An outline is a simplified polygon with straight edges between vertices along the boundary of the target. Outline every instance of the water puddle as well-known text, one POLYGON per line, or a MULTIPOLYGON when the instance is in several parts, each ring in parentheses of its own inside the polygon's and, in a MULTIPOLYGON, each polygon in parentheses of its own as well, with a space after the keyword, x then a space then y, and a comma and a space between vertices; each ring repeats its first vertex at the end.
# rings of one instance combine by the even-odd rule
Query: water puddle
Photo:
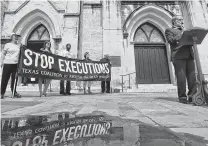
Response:
POLYGON ((132 120, 122 119, 118 117, 113 117, 100 112, 87 115, 77 115, 73 113, 68 113, 57 113, 42 115, 32 115, 24 117, 7 118, 3 118, 1 121, 2 130, 1 131, 1 146, 206 146, 206 141, 202 139, 196 138, 192 135, 192 137, 188 138, 183 135, 173 132, 168 129, 158 126, 150 125, 143 123, 138 120, 132 120))

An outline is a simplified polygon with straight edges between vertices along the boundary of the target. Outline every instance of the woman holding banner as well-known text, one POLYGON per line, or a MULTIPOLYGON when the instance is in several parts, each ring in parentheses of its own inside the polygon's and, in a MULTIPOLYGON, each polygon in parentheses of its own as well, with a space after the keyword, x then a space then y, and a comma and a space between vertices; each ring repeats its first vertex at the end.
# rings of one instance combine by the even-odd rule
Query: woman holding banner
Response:
MULTIPOLYGON (((18 43, 20 35, 16 34, 17 33, 12 33, 11 35, 11 39, 12 39, 10 43, 5 44, 3 51, 3 55, 1 61, 1 67, 3 67, 3 70, 1 84, 1 99, 3 99, 6 91, 7 85, 10 77, 11 75, 11 87, 12 93, 14 89, 14 97, 20 98, 22 96, 16 92, 16 88, 14 87, 15 81, 16 71, 17 73, 18 62, 20 51, 20 49, 21 45, 19 44, 18 43)), ((17 84, 17 81, 16 82, 17 84)))
MULTIPOLYGON (((48 88, 51 81, 51 79, 47 79, 39 78, 39 87, 40 97, 45 96, 46 98, 47 94, 46 93, 48 88), (42 92, 42 84, 44 80, 44 88, 42 92)), ((51 43, 48 41, 47 40, 44 44, 44 47, 40 49, 40 51, 45 52, 52 53, 50 49, 51 47, 51 43)))
MULTIPOLYGON (((86 86, 88 86, 88 93, 92 93, 91 90, 91 81, 84 81, 83 84, 84 90, 84 94, 86 94, 86 86)), ((92 60, 91 61, 89 52, 85 52, 84 55, 84 60, 88 62, 91 62, 92 60)))

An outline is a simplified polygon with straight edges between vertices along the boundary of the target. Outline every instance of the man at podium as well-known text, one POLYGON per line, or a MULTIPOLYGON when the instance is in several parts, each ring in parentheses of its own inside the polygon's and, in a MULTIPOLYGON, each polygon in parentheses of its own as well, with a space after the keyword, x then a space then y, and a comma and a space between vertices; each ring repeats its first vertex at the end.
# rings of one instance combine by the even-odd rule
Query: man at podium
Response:
POLYGON ((165 30, 165 35, 167 40, 170 45, 171 51, 171 60, 174 66, 176 78, 177 78, 177 82, 178 96, 179 102, 183 103, 192 102, 192 97, 189 96, 191 93, 195 93, 195 87, 196 78, 195 73, 194 54, 192 47, 194 46, 190 45, 186 45, 179 47, 179 42, 183 33, 183 19, 179 16, 174 16, 172 19, 172 28, 169 28, 165 30), (187 78, 188 88, 189 90, 188 95, 188 100, 187 102, 186 85, 186 80, 187 78))

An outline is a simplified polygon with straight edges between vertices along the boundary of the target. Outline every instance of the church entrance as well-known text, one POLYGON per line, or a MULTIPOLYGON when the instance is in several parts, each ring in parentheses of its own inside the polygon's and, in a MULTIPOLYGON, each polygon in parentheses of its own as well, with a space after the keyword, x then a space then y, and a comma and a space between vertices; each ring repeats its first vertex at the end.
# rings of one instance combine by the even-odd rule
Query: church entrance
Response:
MULTIPOLYGON (((50 41, 50 37, 49 33, 47 29, 44 25, 40 24, 42 25, 37 26, 31 33, 28 38, 27 43, 27 48, 28 48, 36 52, 40 52, 40 49, 43 48, 45 40, 46 41, 50 41)), ((22 82, 24 85, 29 84, 37 84, 38 82, 38 78, 34 78, 24 77, 22 81, 22 82)))
POLYGON ((167 54, 165 44, 165 40, 163 34, 153 25, 149 23, 144 23, 146 24, 141 25, 137 30, 134 37, 134 42, 136 42, 134 46, 135 57, 136 73, 136 83, 139 84, 168 84, 170 83, 170 79, 168 63, 167 54))

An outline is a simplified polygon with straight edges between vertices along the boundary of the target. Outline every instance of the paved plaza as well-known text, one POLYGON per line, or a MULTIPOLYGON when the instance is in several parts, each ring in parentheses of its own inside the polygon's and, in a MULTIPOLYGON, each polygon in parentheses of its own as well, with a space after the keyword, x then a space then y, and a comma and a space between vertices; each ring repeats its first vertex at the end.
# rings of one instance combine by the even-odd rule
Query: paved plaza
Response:
POLYGON ((129 93, 95 94, 89 94, 85 95, 79 94, 73 94, 70 96, 59 96, 58 93, 49 93, 49 97, 40 97, 34 92, 22 92, 23 97, 19 99, 15 98, 13 99, 9 97, 2 100, 1 101, 2 118, 9 118, 28 115, 43 115, 52 113, 63 112, 69 112, 71 113, 76 112, 77 115, 81 115, 90 114, 96 111, 102 112, 106 114, 114 117, 118 117, 124 119, 137 120, 144 123, 155 126, 162 126, 177 132, 190 134, 204 138, 206 140, 208 140, 208 106, 194 106, 190 104, 182 104, 177 101, 177 97, 175 93, 129 93))

